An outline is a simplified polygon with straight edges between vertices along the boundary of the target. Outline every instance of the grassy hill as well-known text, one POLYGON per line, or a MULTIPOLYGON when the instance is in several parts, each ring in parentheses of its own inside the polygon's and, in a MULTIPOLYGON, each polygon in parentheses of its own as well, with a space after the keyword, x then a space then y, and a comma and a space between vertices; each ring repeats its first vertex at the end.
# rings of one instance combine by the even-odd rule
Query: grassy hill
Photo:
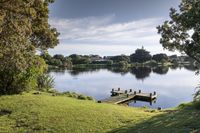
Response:
POLYGON ((196 110, 191 107, 180 108, 166 111, 160 111, 152 110, 144 108, 134 108, 114 105, 104 104, 99 104, 92 101, 84 100, 79 100, 71 98, 64 96, 52 96, 49 94, 44 93, 39 95, 34 95, 30 93, 20 95, 4 96, 0 96, 0 133, 19 133, 27 132, 30 133, 34 132, 41 133, 49 132, 52 133, 99 133, 108 132, 112 133, 117 132, 146 133, 160 133, 162 130, 162 133, 175 132, 194 132, 200 132, 200 111, 196 110))

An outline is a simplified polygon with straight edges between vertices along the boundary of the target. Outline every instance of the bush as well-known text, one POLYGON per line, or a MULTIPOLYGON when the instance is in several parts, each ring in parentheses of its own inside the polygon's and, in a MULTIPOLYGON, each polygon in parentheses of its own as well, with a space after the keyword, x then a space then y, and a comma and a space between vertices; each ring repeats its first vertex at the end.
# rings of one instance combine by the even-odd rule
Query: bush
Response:
POLYGON ((80 94, 74 93, 76 92, 72 92, 66 91, 68 92, 64 92, 60 94, 63 95, 74 98, 82 100, 95 100, 91 97, 80 94))
POLYGON ((193 104, 194 102, 194 107, 199 110, 200 110, 200 101, 194 101, 193 104))
POLYGON ((87 100, 87 97, 83 95, 78 95, 77 99, 83 100, 87 100))
POLYGON ((127 61, 121 61, 116 64, 116 65, 120 67, 127 67, 129 65, 127 61))
POLYGON ((168 56, 165 54, 155 54, 157 55, 153 55, 152 59, 158 62, 165 62, 169 60, 168 56))
POLYGON ((44 91, 48 91, 54 87, 55 81, 54 83, 54 78, 51 76, 47 74, 42 74, 44 75, 39 76, 37 81, 38 89, 44 91))
POLYGON ((194 97, 194 101, 193 102, 195 106, 195 108, 200 109, 200 86, 198 86, 197 89, 198 89, 195 94, 194 97))
MULTIPOLYGON (((29 58, 22 55, 21 60, 23 61, 13 63, 13 60, 15 59, 6 62, 5 60, 0 66, 0 94, 16 94, 20 93, 24 91, 27 91, 35 89, 37 86, 37 80, 38 76, 42 74, 46 69, 46 65, 44 61, 44 60, 37 56, 34 56, 30 59, 32 60, 28 62, 29 58)), ((15 60, 18 61, 18 59, 15 60)))
POLYGON ((92 97, 88 96, 87 95, 87 100, 94 100, 92 97))

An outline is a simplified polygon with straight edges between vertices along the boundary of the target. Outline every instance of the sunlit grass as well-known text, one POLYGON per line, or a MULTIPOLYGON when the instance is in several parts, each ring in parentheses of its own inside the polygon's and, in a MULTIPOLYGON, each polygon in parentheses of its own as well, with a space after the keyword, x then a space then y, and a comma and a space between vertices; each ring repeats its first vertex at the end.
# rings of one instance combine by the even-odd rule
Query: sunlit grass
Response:
POLYGON ((0 117, 0 132, 59 132, 63 133, 66 132, 70 133, 79 132, 104 132, 111 131, 116 128, 119 128, 128 124, 135 124, 143 121, 157 114, 158 113, 145 112, 145 109, 133 108, 126 107, 113 105, 103 104, 98 104, 92 101, 84 100, 79 100, 63 96, 52 96, 48 94, 35 95, 31 94, 22 94, 24 95, 4 96, 0 97, 0 110, 6 110, 12 112, 9 114, 4 113, 0 117))
POLYGON ((182 105, 181 107, 169 110, 158 111, 145 108, 136 108, 121 106, 106 104, 100 104, 93 101, 85 100, 78 100, 74 98, 70 98, 65 96, 53 96, 50 94, 45 93, 34 95, 30 93, 25 93, 27 94, 8 96, 0 96, 0 133, 19 133, 30 132, 43 133, 47 132, 58 133, 99 133, 108 132, 112 133, 116 132, 145 133, 167 133, 171 132, 176 133, 187 133, 192 132, 196 133, 200 132, 200 111, 195 109, 189 105, 182 105))

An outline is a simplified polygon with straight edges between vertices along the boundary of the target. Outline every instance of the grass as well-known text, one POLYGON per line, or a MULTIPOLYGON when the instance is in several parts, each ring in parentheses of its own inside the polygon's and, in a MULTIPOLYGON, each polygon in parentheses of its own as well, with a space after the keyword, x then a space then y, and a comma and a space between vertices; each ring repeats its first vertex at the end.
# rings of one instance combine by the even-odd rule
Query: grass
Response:
POLYGON ((3 133, 28 133, 35 133, 43 133, 47 132, 54 133, 101 133, 108 132, 112 133, 116 132, 145 133, 160 133, 162 130, 162 133, 175 132, 194 132, 200 132, 200 111, 188 106, 168 111, 160 111, 152 110, 145 108, 133 108, 122 106, 95 103, 94 101, 84 100, 80 100, 73 98, 67 97, 63 95, 53 96, 47 93, 43 93, 38 95, 34 95, 30 93, 26 93, 21 95, 5 96, 0 96, 0 132, 3 133))
POLYGON ((143 122, 135 124, 136 125, 131 125, 119 128, 112 131, 109 133, 133 133, 131 132, 135 131, 135 133, 200 133, 200 111, 195 109, 194 107, 190 105, 186 105, 186 107, 180 107, 172 110, 168 110, 162 111, 164 113, 160 114, 159 114, 151 118, 152 119, 144 120, 143 122))

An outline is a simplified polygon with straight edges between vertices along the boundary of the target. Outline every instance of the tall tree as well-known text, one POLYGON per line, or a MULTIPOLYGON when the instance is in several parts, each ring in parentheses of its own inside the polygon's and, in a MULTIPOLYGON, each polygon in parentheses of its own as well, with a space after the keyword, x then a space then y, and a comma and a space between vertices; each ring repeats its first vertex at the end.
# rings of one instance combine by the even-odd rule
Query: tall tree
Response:
POLYGON ((181 4, 179 6, 179 10, 177 10, 173 8, 170 9, 170 19, 169 21, 165 21, 163 25, 158 26, 158 31, 161 35, 160 43, 164 46, 163 47, 171 51, 177 50, 185 53, 189 56, 196 60, 196 61, 200 63, 200 1, 198 0, 182 0, 181 4))
POLYGON ((152 56, 151 57, 150 52, 146 51, 143 47, 141 49, 137 49, 134 54, 130 55, 130 59, 132 63, 133 62, 143 63, 147 61, 151 60, 152 56))
POLYGON ((35 55, 36 49, 41 50, 52 48, 58 44, 58 33, 55 28, 51 28, 48 22, 48 7, 49 3, 53 2, 53 0, 1 0, 0 3, 0 93, 11 93, 15 92, 17 93, 23 90, 31 84, 32 79, 35 79, 37 74, 41 73, 44 69, 44 61, 39 58, 39 57, 35 55))

